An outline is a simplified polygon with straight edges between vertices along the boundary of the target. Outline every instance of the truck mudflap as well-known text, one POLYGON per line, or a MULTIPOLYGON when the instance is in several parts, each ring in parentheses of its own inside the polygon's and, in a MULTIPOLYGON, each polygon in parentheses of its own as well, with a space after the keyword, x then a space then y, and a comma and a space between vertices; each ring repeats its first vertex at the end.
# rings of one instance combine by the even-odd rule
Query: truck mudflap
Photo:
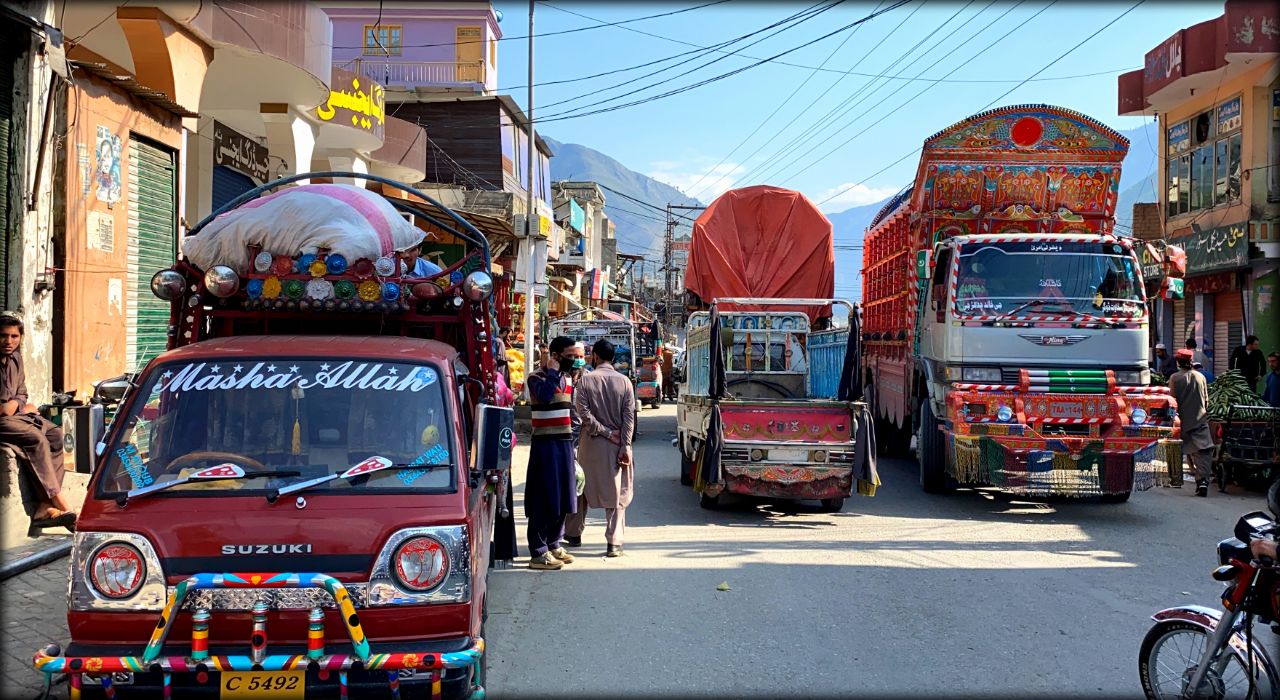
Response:
MULTIPOLYGON (((78 700, 86 675, 101 684, 105 696, 115 697, 111 674, 162 673, 164 697, 170 697, 172 676, 184 673, 207 679, 209 673, 289 674, 295 677, 313 670, 327 676, 336 673, 341 698, 348 697, 348 671, 384 672, 391 697, 399 699, 401 671, 429 676, 433 698, 441 698, 442 678, 446 671, 476 667, 485 653, 485 640, 476 636, 466 648, 453 652, 427 653, 410 651, 373 653, 346 587, 334 577, 320 573, 277 573, 197 573, 177 585, 168 599, 141 656, 65 656, 53 646, 37 651, 32 660, 36 669, 44 674, 47 688, 55 673, 69 674, 68 683, 72 700, 78 700), (327 653, 324 642, 324 614, 321 608, 312 609, 306 653, 270 654, 268 650, 267 617, 268 607, 265 602, 255 605, 248 655, 211 655, 208 646, 210 611, 202 609, 194 612, 189 655, 162 654, 175 611, 181 610, 184 600, 195 590, 223 588, 322 588, 330 594, 342 616, 351 644, 351 653, 327 653)), ((475 678, 466 696, 473 700, 484 699, 483 679, 475 678)))
POLYGON ((989 485, 1025 495, 1116 496, 1149 489, 1182 464, 1176 405, 1163 387, 1106 388, 1106 393, 1055 393, 1027 391, 1025 386, 955 384, 947 399, 947 418, 941 428, 946 437, 948 475, 961 484, 989 485))

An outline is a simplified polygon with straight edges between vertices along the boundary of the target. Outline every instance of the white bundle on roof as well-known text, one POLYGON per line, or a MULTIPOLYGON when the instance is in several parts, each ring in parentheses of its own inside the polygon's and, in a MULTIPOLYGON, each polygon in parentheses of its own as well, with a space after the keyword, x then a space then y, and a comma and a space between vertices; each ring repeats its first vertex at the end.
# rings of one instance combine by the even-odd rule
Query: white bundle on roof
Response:
POLYGON ((413 247, 423 241, 424 233, 404 219, 390 203, 378 194, 356 186, 339 184, 314 184, 293 187, 250 201, 210 222, 199 233, 184 240, 181 249, 190 262, 203 270, 217 264, 229 266, 240 274, 247 274, 250 263, 248 245, 255 244, 275 255, 295 256, 325 248, 352 261, 362 258, 374 259, 413 247))

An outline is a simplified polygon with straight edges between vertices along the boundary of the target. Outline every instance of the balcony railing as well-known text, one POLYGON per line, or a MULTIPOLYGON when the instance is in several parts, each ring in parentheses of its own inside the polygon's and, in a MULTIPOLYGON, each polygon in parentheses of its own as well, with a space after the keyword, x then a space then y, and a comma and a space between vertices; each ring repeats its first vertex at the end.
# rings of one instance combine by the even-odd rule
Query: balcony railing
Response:
POLYGON ((411 87, 439 85, 478 84, 483 85, 486 81, 486 63, 482 60, 462 62, 455 61, 435 62, 376 58, 358 58, 344 62, 335 62, 335 66, 364 76, 386 86, 407 86, 411 87))

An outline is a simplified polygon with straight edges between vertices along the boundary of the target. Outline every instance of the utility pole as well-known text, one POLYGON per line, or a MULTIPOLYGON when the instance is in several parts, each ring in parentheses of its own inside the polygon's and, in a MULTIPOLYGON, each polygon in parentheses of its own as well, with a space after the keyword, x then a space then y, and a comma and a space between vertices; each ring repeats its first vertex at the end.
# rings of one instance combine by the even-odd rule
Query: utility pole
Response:
POLYGON ((535 0, 529 0, 527 107, 526 111, 528 151, 527 160, 527 190, 525 219, 526 273, 525 318, 525 377, 530 376, 533 372, 535 324, 535 285, 536 263, 534 259, 536 248, 534 234, 533 218, 535 213, 534 196, 534 155, 536 151, 534 143, 534 18, 535 0))
POLYGON ((672 273, 673 252, 672 248, 673 234, 675 227, 675 219, 672 212, 672 205, 668 204, 666 208, 666 224, 664 238, 664 261, 663 265, 664 275, 664 306, 663 321, 665 326, 669 326, 671 322, 671 308, 673 296, 672 273))

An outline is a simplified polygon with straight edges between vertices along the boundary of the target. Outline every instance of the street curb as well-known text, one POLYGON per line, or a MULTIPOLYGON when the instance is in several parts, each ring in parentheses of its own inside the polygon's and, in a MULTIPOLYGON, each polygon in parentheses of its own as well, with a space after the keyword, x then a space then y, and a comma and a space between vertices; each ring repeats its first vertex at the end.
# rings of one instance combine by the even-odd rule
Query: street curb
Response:
POLYGON ((72 547, 72 543, 68 541, 39 551, 16 560, 3 563, 0 567, 0 581, 6 580, 40 566, 57 560, 68 555, 72 547))

